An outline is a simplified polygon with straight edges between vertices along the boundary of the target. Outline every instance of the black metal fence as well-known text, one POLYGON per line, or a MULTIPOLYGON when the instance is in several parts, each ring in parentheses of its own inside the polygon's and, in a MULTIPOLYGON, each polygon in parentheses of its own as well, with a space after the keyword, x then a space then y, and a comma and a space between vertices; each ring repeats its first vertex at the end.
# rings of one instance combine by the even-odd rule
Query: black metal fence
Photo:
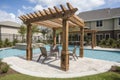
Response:
MULTIPOLYGON (((18 34, 12 34, 2 33, 0 36, 0 40, 5 41, 5 39, 9 39, 10 43, 11 42, 15 39, 20 40, 18 41, 22 41, 22 36, 18 34)), ((33 42, 37 41, 42 39, 42 36, 33 36, 32 38, 33 42)), ((24 38, 26 41, 26 36, 24 38)))

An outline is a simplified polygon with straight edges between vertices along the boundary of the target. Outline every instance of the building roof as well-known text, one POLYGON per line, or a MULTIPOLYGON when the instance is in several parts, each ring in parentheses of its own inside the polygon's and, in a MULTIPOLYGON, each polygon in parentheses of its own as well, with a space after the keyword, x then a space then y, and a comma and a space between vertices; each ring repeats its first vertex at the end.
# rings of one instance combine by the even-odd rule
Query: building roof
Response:
POLYGON ((111 9, 111 12, 112 18, 120 17, 120 8, 115 8, 111 9))
POLYGON ((21 25, 15 22, 9 21, 2 21, 4 22, 0 22, 0 25, 5 26, 18 27, 22 26, 21 25))
POLYGON ((91 21, 100 20, 113 18, 120 17, 120 8, 114 8, 112 9, 108 8, 104 8, 106 9, 102 9, 89 11, 79 13, 78 16, 82 18, 83 20, 87 21, 91 21))

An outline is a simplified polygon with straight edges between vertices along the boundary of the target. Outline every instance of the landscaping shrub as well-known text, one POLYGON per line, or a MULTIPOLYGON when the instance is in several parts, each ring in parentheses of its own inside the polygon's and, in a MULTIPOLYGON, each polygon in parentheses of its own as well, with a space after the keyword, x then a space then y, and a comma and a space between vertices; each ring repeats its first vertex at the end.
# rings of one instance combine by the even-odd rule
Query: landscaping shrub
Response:
POLYGON ((120 48, 120 39, 118 40, 117 40, 116 44, 117 42, 117 48, 120 48))
POLYGON ((109 71, 117 72, 120 73, 120 67, 118 66, 112 66, 110 70, 109 71))
POLYGON ((99 46, 103 47, 112 48, 120 48, 120 41, 118 39, 118 41, 110 38, 106 40, 104 39, 100 41, 99 46))
POLYGON ((7 37, 4 42, 4 47, 8 47, 12 46, 12 44, 7 37))
POLYGON ((4 47, 4 44, 2 40, 0 40, 0 48, 4 47))
POLYGON ((105 47, 106 43, 106 40, 104 39, 100 41, 99 46, 104 47, 105 47))
POLYGON ((19 42, 17 39, 14 39, 13 41, 13 45, 14 45, 19 42))
POLYGON ((1 59, 0 58, 0 67, 3 63, 1 59))
POLYGON ((2 63, 0 66, 0 73, 7 73, 9 69, 9 65, 5 63, 2 63))

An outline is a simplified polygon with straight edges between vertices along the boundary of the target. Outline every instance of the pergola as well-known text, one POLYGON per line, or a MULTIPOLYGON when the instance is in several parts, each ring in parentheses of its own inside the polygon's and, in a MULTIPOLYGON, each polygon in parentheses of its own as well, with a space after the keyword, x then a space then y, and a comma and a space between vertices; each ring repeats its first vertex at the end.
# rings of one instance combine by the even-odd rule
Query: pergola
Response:
POLYGON ((83 49, 84 33, 84 21, 77 16, 76 17, 75 12, 79 9, 72 7, 73 6, 69 3, 67 3, 67 9, 65 6, 61 5, 60 6, 61 9, 57 8, 59 7, 54 6, 54 9, 48 8, 47 10, 43 9, 43 11, 39 11, 32 13, 28 13, 30 14, 23 15, 19 17, 23 22, 23 23, 27 25, 27 50, 26 48, 27 53, 26 56, 27 60, 32 60, 32 32, 31 30, 32 24, 36 24, 48 27, 48 28, 52 28, 53 30, 54 46, 56 43, 56 37, 55 32, 56 34, 56 29, 61 28, 62 28, 63 33, 62 36, 63 36, 62 41, 63 45, 62 43, 61 59, 61 69, 66 71, 69 70, 69 61, 68 44, 68 39, 69 27, 74 27, 78 26, 80 28, 80 32, 79 32, 81 37, 80 40, 80 57, 83 57, 83 49))

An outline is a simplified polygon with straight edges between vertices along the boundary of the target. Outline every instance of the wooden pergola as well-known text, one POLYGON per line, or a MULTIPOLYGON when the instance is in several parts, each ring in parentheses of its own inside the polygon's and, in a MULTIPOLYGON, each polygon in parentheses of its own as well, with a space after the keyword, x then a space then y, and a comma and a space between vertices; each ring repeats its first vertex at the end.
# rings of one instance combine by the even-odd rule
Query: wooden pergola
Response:
POLYGON ((65 6, 61 5, 60 6, 61 9, 57 8, 59 7, 54 6, 54 9, 48 8, 47 10, 43 9, 43 11, 39 11, 32 13, 28 13, 30 14, 23 15, 19 17, 23 22, 23 23, 27 25, 27 50, 26 48, 27 53, 26 56, 27 60, 32 60, 32 32, 31 28, 32 24, 37 24, 43 26, 47 26, 45 27, 52 28, 53 30, 54 42, 54 46, 56 43, 56 37, 55 32, 56 34, 56 29, 61 28, 62 28, 63 33, 62 36, 63 36, 62 41, 63 42, 61 54, 61 69, 66 71, 69 70, 69 62, 68 45, 68 39, 69 27, 74 27, 78 26, 80 28, 80 32, 79 32, 81 36, 80 43, 80 57, 83 57, 83 49, 84 33, 84 21, 77 16, 76 17, 75 13, 78 9, 73 7, 70 3, 67 3, 67 9, 65 6))

